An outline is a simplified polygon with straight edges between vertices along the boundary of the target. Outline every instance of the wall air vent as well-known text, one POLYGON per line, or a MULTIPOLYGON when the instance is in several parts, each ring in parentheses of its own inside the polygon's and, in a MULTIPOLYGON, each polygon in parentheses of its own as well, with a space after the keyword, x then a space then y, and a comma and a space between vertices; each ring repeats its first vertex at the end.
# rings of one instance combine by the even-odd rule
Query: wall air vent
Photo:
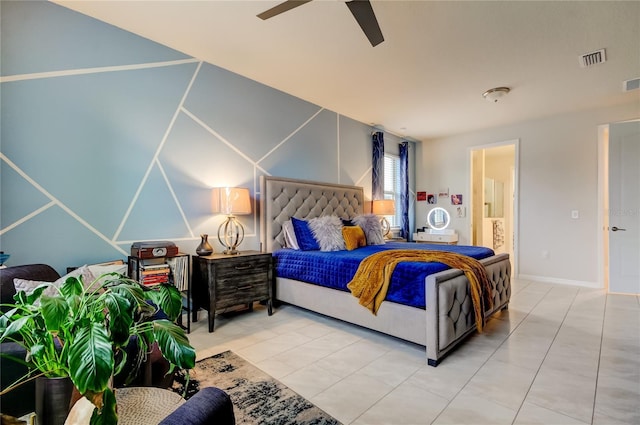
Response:
POLYGON ((623 81, 623 91, 629 91, 636 90, 640 89, 640 77, 638 78, 631 79, 629 80, 623 81))
POLYGON ((600 49, 600 50, 584 54, 579 57, 580 67, 589 67, 606 61, 605 49, 600 49))

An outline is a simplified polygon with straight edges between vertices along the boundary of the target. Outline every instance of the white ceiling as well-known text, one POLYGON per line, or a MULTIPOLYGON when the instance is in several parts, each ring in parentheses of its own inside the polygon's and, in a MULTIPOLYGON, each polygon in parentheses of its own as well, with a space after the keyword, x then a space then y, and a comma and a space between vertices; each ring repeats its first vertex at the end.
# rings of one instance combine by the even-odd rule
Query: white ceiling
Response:
POLYGON ((395 134, 422 140, 508 124, 571 111, 640 101, 640 91, 623 93, 622 80, 640 77, 640 2, 441 1, 371 1, 386 41, 376 47, 370 45, 342 0, 316 0, 265 21, 255 16, 280 1, 88 1, 52 0, 57 3, 127 30, 362 122, 378 125, 395 134), (607 62, 588 68, 579 67, 579 55, 606 47, 607 62), (481 96, 484 91, 497 86, 509 86, 512 92, 495 105, 486 101, 481 96))

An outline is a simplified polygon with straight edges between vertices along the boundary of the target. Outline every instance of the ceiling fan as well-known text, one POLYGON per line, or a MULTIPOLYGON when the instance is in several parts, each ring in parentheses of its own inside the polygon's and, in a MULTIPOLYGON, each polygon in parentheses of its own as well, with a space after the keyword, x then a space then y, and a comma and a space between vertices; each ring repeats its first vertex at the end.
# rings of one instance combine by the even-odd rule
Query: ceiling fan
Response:
MULTIPOLYGON (((380 44, 384 39, 371 4, 369 0, 352 0, 345 3, 369 40, 372 46, 380 44)), ((287 0, 257 15, 261 19, 265 20, 307 3, 312 0, 287 0)))

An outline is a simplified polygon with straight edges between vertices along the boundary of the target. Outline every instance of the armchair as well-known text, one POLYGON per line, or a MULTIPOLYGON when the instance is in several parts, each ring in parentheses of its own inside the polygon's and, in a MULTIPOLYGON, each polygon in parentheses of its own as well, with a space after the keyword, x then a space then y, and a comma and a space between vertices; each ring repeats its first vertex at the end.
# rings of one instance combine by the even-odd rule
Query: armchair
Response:
MULTIPOLYGON (((10 304, 14 302, 13 297, 16 293, 14 282, 14 278, 29 280, 54 282, 61 276, 51 267, 44 264, 29 264, 31 265, 16 266, 0 269, 0 304, 10 304)), ((31 380, 0 397, 0 404, 3 414, 19 417, 34 411, 35 407, 35 381, 31 380)), ((0 346, 0 390, 4 390, 30 371, 26 366, 4 357, 4 355, 10 355, 15 357, 24 358, 26 353, 23 347, 14 342, 2 342, 0 346)), ((5 312, 9 308, 1 307, 0 311, 5 312)))

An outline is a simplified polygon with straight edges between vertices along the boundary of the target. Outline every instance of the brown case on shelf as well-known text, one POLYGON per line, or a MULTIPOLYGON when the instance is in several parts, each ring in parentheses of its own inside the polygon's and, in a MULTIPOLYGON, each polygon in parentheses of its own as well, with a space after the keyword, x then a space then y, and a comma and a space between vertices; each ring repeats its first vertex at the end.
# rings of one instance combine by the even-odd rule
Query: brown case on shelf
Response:
POLYGON ((167 241, 152 241, 148 242, 134 242, 131 246, 131 255, 141 259, 148 259, 162 257, 172 257, 178 255, 178 247, 173 242, 167 241))

